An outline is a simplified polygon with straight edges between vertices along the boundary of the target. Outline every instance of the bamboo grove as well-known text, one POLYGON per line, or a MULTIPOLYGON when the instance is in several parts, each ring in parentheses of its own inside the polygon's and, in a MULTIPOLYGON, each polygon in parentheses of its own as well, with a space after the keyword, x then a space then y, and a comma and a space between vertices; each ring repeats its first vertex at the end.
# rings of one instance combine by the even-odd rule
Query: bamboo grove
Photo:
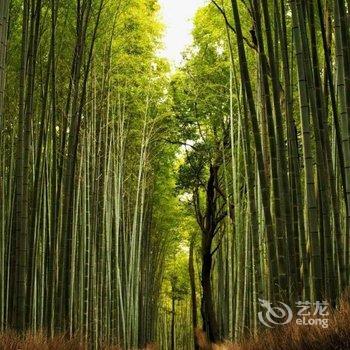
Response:
POLYGON ((129 348, 150 340, 150 331, 139 327, 156 316, 155 304, 143 301, 144 288, 156 300, 168 237, 157 234, 163 218, 153 204, 162 183, 168 181, 168 172, 156 173, 161 159, 164 164, 171 158, 171 148, 158 142, 164 130, 167 103, 164 96, 166 63, 154 55, 160 42, 161 26, 155 17, 159 6, 153 1, 36 1, 12 2, 1 2, 1 71, 3 96, 5 47, 8 43, 7 57, 5 106, 1 120, 1 298, 1 327, 37 331, 44 328, 49 334, 67 332, 72 335, 78 332, 97 348, 102 340, 129 348), (10 21, 8 42, 5 28, 10 21), (151 219, 158 215, 158 222, 151 219), (148 277, 140 279, 141 274, 148 277))
POLYGON ((334 306, 349 284, 350 236, 350 2, 342 0, 212 0, 199 9, 194 19, 193 43, 184 53, 183 64, 174 71, 160 54, 163 30, 157 0, 0 0, 0 330, 44 332, 49 336, 60 334, 79 337, 97 350, 104 345, 117 345, 124 349, 142 348, 149 343, 157 343, 161 349, 198 349, 195 330, 202 327, 211 341, 236 340, 258 332, 259 299, 295 305, 297 301, 329 301, 334 306))

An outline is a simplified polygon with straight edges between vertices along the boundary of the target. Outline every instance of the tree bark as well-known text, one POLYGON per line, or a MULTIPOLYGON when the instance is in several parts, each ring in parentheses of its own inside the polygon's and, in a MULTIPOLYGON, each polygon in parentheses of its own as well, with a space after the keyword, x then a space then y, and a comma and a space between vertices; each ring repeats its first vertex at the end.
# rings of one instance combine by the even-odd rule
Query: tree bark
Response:
POLYGON ((202 225, 202 266, 201 281, 203 293, 201 309, 203 320, 203 329, 207 334, 210 341, 214 343, 220 340, 217 321, 216 318, 212 294, 211 278, 212 268, 212 254, 211 250, 213 241, 218 223, 218 220, 216 210, 216 204, 217 196, 216 192, 217 186, 217 179, 219 167, 211 165, 210 168, 210 175, 207 186, 206 193, 206 213, 202 225))
POLYGON ((172 296, 172 303, 171 320, 171 350, 175 350, 175 300, 174 289, 173 287, 172 296))
POLYGON ((4 104, 5 86, 5 65, 6 61, 7 41, 8 26, 9 4, 9 0, 3 0, 0 4, 0 130, 2 129, 3 111, 4 104))
POLYGON ((189 258, 189 272, 191 291, 192 316, 192 323, 194 339, 194 349, 197 350, 199 349, 195 332, 197 328, 198 324, 197 313, 197 309, 196 288, 195 279, 194 258, 194 238, 193 236, 190 243, 189 258))

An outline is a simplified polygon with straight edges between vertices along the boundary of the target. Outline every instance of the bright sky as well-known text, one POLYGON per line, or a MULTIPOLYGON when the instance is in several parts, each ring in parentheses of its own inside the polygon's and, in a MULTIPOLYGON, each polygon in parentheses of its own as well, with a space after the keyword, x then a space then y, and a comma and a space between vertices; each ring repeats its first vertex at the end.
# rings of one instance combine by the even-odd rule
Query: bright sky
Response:
POLYGON ((201 6, 205 4, 208 0, 160 0, 162 20, 166 27, 164 42, 164 49, 161 53, 161 55, 166 57, 171 62, 175 65, 181 64, 182 56, 181 54, 185 47, 191 43, 191 32, 193 27, 192 22, 193 17, 197 9, 201 6))

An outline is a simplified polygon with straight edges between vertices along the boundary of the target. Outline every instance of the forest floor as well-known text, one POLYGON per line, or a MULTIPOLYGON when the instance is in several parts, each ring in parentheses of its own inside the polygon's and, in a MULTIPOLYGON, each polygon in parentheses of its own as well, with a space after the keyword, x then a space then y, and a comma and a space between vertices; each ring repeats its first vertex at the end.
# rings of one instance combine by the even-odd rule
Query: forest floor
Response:
POLYGON ((233 344, 211 345, 207 344, 204 334, 199 333, 198 338, 202 349, 205 350, 346 350, 350 349, 350 299, 344 299, 337 310, 330 310, 328 317, 328 327, 324 328, 320 325, 304 326, 297 325, 294 321, 287 326, 282 326, 260 333, 258 337, 246 341, 240 344, 233 344))
MULTIPOLYGON (((343 301, 337 310, 330 311, 328 318, 329 325, 326 329, 321 326, 299 326, 291 322, 289 326, 282 327, 263 332, 257 337, 240 344, 233 344, 227 343, 220 345, 211 345, 206 342, 204 333, 198 332, 198 339, 202 350, 337 350, 345 350, 350 349, 350 303, 343 301)), ((48 339, 40 333, 35 335, 28 334, 22 338, 14 333, 8 332, 0 335, 0 350, 83 350, 90 348, 80 342, 78 338, 67 341, 64 336, 48 339)), ((98 349, 105 350, 119 350, 119 347, 104 347, 102 346, 98 349)), ((157 350, 157 346, 148 346, 146 350, 157 350)))

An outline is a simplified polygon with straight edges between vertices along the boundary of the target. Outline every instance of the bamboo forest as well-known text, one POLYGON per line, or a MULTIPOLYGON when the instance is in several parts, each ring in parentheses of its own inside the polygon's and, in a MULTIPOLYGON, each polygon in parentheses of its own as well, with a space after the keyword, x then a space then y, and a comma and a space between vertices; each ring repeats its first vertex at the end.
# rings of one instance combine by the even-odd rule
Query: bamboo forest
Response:
MULTIPOLYGON (((261 350, 350 349, 350 119, 350 0, 0 0, 0 349, 157 349, 161 350, 240 349, 261 350), (162 13, 172 3, 172 19, 188 7, 195 7, 191 21, 191 41, 181 49, 181 61, 175 64, 163 54, 167 24, 162 13)), ((174 46, 180 31, 175 28, 174 46)))

